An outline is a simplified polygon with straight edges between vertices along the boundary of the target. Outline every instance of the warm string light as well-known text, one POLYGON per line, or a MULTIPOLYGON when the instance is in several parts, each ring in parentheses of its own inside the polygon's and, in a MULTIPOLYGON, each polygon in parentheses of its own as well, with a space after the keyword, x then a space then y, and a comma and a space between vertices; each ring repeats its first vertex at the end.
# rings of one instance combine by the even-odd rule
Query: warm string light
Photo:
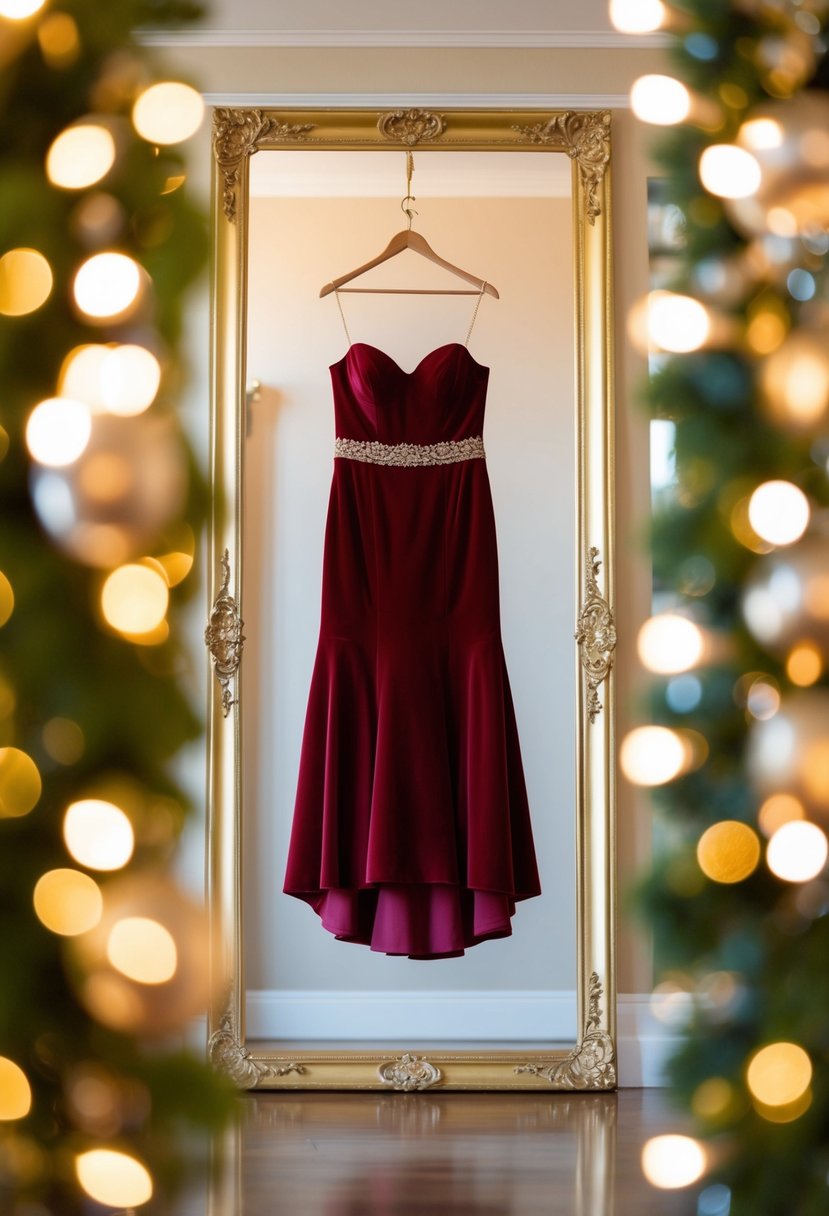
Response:
POLYGON ((108 320, 121 317, 132 309, 138 298, 141 286, 141 273, 138 265, 130 256, 110 251, 92 255, 77 270, 73 283, 73 296, 80 311, 92 320, 108 320))
POLYGON ((784 1117, 780 1121, 788 1121, 792 1117, 798 1117, 808 1106, 810 1098, 804 1105, 803 1100, 808 1095, 813 1073, 812 1063, 807 1053, 797 1044, 783 1041, 770 1044, 760 1049, 750 1058, 746 1071, 746 1081, 750 1092, 761 1114, 766 1114, 769 1107, 771 1116, 782 1113, 784 1117))
POLYGON ((165 983, 175 975, 178 963, 178 954, 175 940, 167 929, 157 921, 147 917, 128 917, 117 921, 109 933, 106 950, 108 960, 117 971, 135 982, 154 985, 165 983))
POLYGON ((166 579, 148 566, 133 563, 122 566, 109 575, 103 586, 101 594, 101 605, 104 618, 113 629, 127 636, 148 634, 161 626, 168 608, 169 592, 166 579))
POLYGON ((58 935, 70 937, 86 933, 100 922, 103 911, 103 899, 100 889, 91 877, 76 870, 62 868, 49 871, 38 880, 33 893, 34 908, 39 920, 50 930, 58 935))
POLYGON ((698 1140, 682 1135, 666 1134, 650 1138, 643 1147, 641 1157, 642 1170, 649 1183, 661 1189, 678 1189, 692 1185, 702 1177, 707 1167, 706 1151, 698 1140))
POLYGON ((789 545, 800 539, 808 527, 810 516, 809 502, 804 492, 790 482, 782 480, 773 480, 764 483, 755 489, 750 498, 748 508, 748 517, 754 531, 764 540, 775 546, 789 545))
POLYGON ((84 401, 95 413, 101 412, 122 416, 134 416, 141 413, 151 405, 158 392, 161 379, 161 367, 155 354, 138 344, 89 344, 75 348, 67 355, 60 372, 58 386, 60 394, 84 401))
POLYGON ((0 819, 21 817, 32 811, 39 801, 42 790, 42 780, 36 764, 27 753, 15 747, 0 747, 0 819))
POLYGON ((63 823, 63 836, 68 851, 75 860, 88 868, 100 871, 113 871, 121 868, 128 863, 133 853, 135 840, 132 824, 124 812, 112 803, 98 799, 85 799, 73 803, 67 808, 63 823))
POLYGON ((710 880, 723 884, 732 884, 742 881, 755 871, 760 859, 761 845, 757 835, 749 825, 737 820, 724 820, 713 825, 704 832, 697 845, 697 859, 702 871, 710 880))
POLYGON ((702 632, 694 622, 685 617, 671 613, 663 613, 650 618, 640 629, 637 642, 639 656, 644 666, 653 672, 663 674, 674 674, 687 671, 698 664, 704 652, 704 640, 702 632))
POLYGON ((12 20, 25 20, 39 11, 45 5, 45 0, 0 0, 0 17, 12 20))
POLYGON ((76 1156, 75 1167, 78 1181, 85 1192, 98 1203, 115 1208, 135 1208, 147 1203, 153 1196, 153 1185, 151 1175, 144 1165, 131 1155, 110 1149, 94 1149, 76 1156))
POLYGON ((38 250, 27 248, 16 248, 7 251, 0 259, 0 314, 13 317, 25 315, 35 311, 45 303, 51 293, 53 285, 53 275, 49 262, 38 250))
POLYGON ((91 411, 85 402, 63 397, 53 397, 40 402, 32 411, 26 425, 26 443, 30 454, 39 464, 53 468, 64 467, 74 463, 86 449, 92 432, 91 411))
POLYGON ((728 199, 740 199, 749 197, 755 193, 760 183, 761 175, 760 167, 751 153, 732 144, 708 145, 700 157, 699 174, 703 186, 713 195, 728 199))
POLYGON ((816 824, 800 819, 793 819, 783 823, 775 829, 767 846, 766 860, 769 868, 777 877, 792 883, 801 883, 813 879, 822 872, 829 854, 829 842, 824 832, 816 824))
POLYGON ((14 1061, 0 1055, 0 1122, 11 1122, 25 1117, 30 1111, 32 1104, 32 1093, 27 1077, 21 1068, 14 1061))
POLYGON ((101 180, 114 165, 116 152, 115 142, 109 130, 95 123, 80 123, 67 129, 57 136, 47 152, 46 163, 47 176, 52 184, 68 190, 78 190, 87 188, 101 180))
POLYGON ((639 34, 656 32, 667 24, 668 16, 666 5, 659 0, 609 0, 609 17, 615 28, 622 33, 639 34))
POLYGON ((132 122, 139 135, 153 144, 170 145, 185 141, 197 131, 202 122, 205 108, 201 95, 193 88, 180 82, 159 82, 145 89, 138 97, 132 109, 132 122))

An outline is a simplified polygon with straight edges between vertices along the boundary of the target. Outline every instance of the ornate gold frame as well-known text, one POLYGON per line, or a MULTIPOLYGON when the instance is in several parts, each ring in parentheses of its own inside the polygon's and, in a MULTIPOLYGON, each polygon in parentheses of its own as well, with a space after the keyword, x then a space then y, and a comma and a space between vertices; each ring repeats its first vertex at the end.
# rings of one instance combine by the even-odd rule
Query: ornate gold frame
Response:
POLYGON ((208 882, 214 996, 208 1026, 210 1059, 241 1088, 318 1089, 612 1089, 616 1086, 615 1009, 615 830, 613 662, 616 641, 613 611, 613 382, 611 265, 610 116, 607 112, 471 111, 280 110, 219 108, 214 111, 214 164, 210 579, 210 616, 205 636, 215 670, 209 709, 208 882), (577 395, 578 589, 576 639, 582 672, 577 700, 577 944, 580 1041, 570 1050, 468 1052, 423 1050, 416 1044, 403 1044, 395 1051, 280 1051, 278 1055, 245 1043, 242 911, 241 661, 243 650, 241 587, 243 468, 246 395, 246 325, 249 157, 263 149, 405 149, 419 144, 437 150, 551 151, 571 157, 573 170, 577 395))

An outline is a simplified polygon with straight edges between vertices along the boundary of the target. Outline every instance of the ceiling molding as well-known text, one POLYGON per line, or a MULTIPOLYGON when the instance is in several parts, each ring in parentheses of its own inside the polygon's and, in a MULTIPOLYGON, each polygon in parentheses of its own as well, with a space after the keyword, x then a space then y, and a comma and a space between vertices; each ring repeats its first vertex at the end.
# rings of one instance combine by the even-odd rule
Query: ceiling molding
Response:
POLYGON ((628 94, 525 94, 485 93, 429 94, 399 93, 389 94, 329 93, 278 93, 205 92, 203 96, 206 104, 212 106, 296 109, 339 108, 373 108, 382 109, 408 107, 451 109, 513 109, 552 110, 575 109, 580 110, 629 109, 630 101, 628 94))
POLYGON ((314 30, 149 29, 135 32, 138 41, 148 46, 220 48, 268 47, 289 48, 369 48, 373 47, 450 48, 600 49, 660 48, 671 45, 673 39, 667 34, 630 35, 612 31, 500 30, 350 30, 343 29, 314 30))

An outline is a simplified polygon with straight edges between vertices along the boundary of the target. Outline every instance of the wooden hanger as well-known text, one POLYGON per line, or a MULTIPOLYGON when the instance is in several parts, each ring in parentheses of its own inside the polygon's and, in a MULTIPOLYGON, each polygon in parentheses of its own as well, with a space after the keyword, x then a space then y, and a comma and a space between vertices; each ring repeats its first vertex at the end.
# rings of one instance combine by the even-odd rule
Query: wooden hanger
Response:
MULTIPOLYGON (((407 249, 419 254, 473 286, 477 290, 451 289, 348 288, 343 290, 354 293, 391 294, 429 294, 474 295, 483 292, 500 299, 497 289, 490 283, 464 270, 440 257, 420 234, 412 230, 413 209, 405 204, 416 201, 409 191, 401 202, 401 206, 409 218, 408 227, 395 234, 381 254, 354 270, 324 285, 320 291, 320 298, 340 289, 349 282, 407 249)), ((407 152, 407 186, 410 191, 413 168, 412 152, 407 152)))

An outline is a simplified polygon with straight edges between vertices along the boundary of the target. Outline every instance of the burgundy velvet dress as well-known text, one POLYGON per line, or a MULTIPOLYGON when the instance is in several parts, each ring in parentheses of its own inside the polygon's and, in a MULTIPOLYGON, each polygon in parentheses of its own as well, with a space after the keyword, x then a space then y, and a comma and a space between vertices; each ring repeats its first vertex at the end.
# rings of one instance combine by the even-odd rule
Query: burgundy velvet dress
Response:
POLYGON ((508 936, 516 902, 540 893, 517 730, 501 640, 495 523, 482 440, 488 371, 456 341, 429 352, 409 374, 379 348, 356 342, 331 369, 337 440, 325 539, 320 637, 310 689, 284 891, 309 903, 332 935, 388 954, 424 958, 453 957, 485 939, 508 936))

